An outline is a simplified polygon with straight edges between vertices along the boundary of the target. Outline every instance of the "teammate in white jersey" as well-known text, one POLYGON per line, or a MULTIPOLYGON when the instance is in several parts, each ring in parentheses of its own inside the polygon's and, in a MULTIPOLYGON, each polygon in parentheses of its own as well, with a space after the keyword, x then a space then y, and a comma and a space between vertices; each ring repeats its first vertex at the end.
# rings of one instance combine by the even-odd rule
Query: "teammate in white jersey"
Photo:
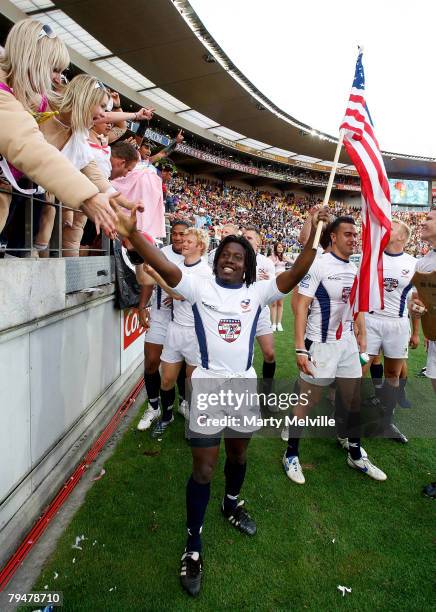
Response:
MULTIPOLYGON (((257 340, 262 352, 263 356, 262 376, 264 383, 262 392, 269 393, 271 389, 276 367, 274 343, 273 331, 269 307, 265 306, 260 314, 257 325, 256 334, 257 340)), ((252 226, 247 226, 243 231, 243 235, 252 246, 256 254, 256 281, 263 281, 271 280, 275 275, 275 268, 273 263, 270 259, 258 252, 261 242, 260 236, 256 228, 252 226)))
MULTIPOLYGON (((348 259, 355 249, 357 234, 354 220, 350 217, 338 217, 329 227, 331 242, 331 251, 318 257, 299 285, 299 298, 296 305, 295 330, 295 340, 297 363, 300 370, 299 392, 308 398, 308 403, 297 405, 294 415, 302 419, 321 400, 323 387, 335 381, 347 422, 339 433, 343 447, 348 450, 347 462, 349 466, 377 480, 386 480, 386 475, 371 463, 360 445, 360 439, 356 434, 359 426, 360 408, 360 381, 362 373, 358 350, 365 352, 364 318, 359 314, 358 322, 359 328, 358 345, 351 321, 343 321, 348 300, 358 269, 348 259), (353 436, 345 438, 344 431, 354 431, 353 436)), ((283 465, 289 480, 304 485, 305 479, 299 460, 299 443, 303 428, 295 427, 291 432, 283 459, 283 465)))
MULTIPOLYGON (((292 269, 269 281, 256 282, 256 264, 254 250, 244 237, 229 236, 220 245, 216 254, 214 268, 215 278, 198 283, 193 276, 183 274, 179 267, 170 262, 140 236, 135 227, 135 215, 131 214, 130 220, 118 214, 118 231, 129 238, 136 250, 162 277, 167 284, 187 299, 192 305, 202 364, 192 374, 193 395, 191 415, 196 398, 199 411, 201 397, 195 391, 207 381, 213 390, 215 383, 228 384, 234 379, 256 380, 256 374, 252 366, 254 337, 258 318, 263 307, 287 294, 305 274, 314 260, 315 252, 308 245, 296 261, 292 269)), ((209 435, 196 437, 194 427, 198 430, 202 427, 200 421, 195 425, 190 417, 190 439, 193 461, 193 470, 187 486, 187 521, 188 535, 185 552, 182 557, 180 577, 183 588, 192 596, 200 592, 202 574, 201 531, 210 494, 210 482, 218 459, 220 440, 223 427, 212 422, 206 425, 209 435)), ((246 453, 250 437, 242 437, 258 427, 254 425, 234 423, 233 432, 237 437, 226 437, 225 492, 222 507, 223 514, 235 528, 248 535, 254 535, 257 527, 238 498, 244 480, 246 468, 246 453)), ((206 393, 205 415, 221 414, 229 410, 229 402, 206 393)), ((318 218, 324 221, 329 217, 325 209, 314 215, 312 233, 313 239, 318 218)))
MULTIPOLYGON (((168 327, 171 320, 172 304, 172 298, 162 291, 161 286, 156 286, 152 301, 150 313, 150 326, 145 336, 144 353, 144 380, 148 398, 148 406, 138 424, 137 428, 141 431, 147 430, 151 426, 152 422, 160 416, 159 399, 161 380, 159 370, 161 354, 168 327)), ((171 228, 171 244, 162 248, 161 253, 170 261, 176 263, 183 262, 184 257, 182 251, 184 232, 189 227, 189 223, 182 221, 176 221, 171 228)), ((153 283, 143 287, 141 291, 139 307, 141 318, 144 313, 153 291, 153 283)), ((183 372, 179 380, 180 385, 179 394, 184 400, 183 388, 185 375, 183 372)))
MULTIPOLYGON (((239 235, 239 229, 237 225, 231 224, 227 224, 222 227, 221 233, 221 242, 225 238, 230 235, 239 235)), ((208 254, 208 263, 211 268, 213 268, 214 260, 217 248, 211 250, 208 254)))
MULTIPOLYGON (((174 419, 172 410, 175 399, 175 384, 185 361, 186 364, 186 377, 189 379, 195 366, 199 364, 197 339, 194 327, 194 316, 189 301, 174 299, 173 306, 172 319, 169 323, 161 356, 161 387, 160 392, 162 416, 153 429, 152 437, 161 437, 169 425, 174 419)), ((199 284, 212 277, 212 272, 202 256, 206 253, 209 239, 206 231, 195 228, 189 228, 185 230, 182 248, 183 262, 177 262, 183 273, 192 275, 199 284)), ((165 283, 164 288, 170 294, 174 293, 165 283)), ((179 403, 179 411, 186 417, 186 412, 181 410, 179 403)))
POLYGON ((404 389, 407 378, 399 379, 404 363, 408 356, 408 347, 416 348, 419 343, 418 324, 414 324, 413 336, 411 336, 407 305, 411 297, 412 287, 411 281, 415 271, 416 259, 404 251, 411 234, 410 228, 403 222, 397 219, 393 219, 390 240, 383 255, 384 309, 378 310, 365 314, 367 338, 367 352, 370 357, 370 361, 364 372, 370 367, 375 357, 382 351, 384 355, 384 369, 385 379, 382 387, 377 390, 377 395, 382 404, 383 412, 381 427, 381 435, 405 444, 408 440, 393 423, 393 415, 398 399, 400 388, 404 389))

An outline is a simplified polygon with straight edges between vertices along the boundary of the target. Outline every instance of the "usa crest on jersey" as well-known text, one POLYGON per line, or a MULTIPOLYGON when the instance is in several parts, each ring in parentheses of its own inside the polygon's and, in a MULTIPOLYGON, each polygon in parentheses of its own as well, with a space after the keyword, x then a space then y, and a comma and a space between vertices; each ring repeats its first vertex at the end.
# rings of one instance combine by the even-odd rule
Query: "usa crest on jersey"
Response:
POLYGON ((392 278, 384 278, 384 289, 389 292, 393 291, 397 288, 399 283, 398 279, 392 278))
POLYGON ((227 342, 231 343, 235 341, 239 337, 241 330, 241 321, 238 319, 221 319, 218 324, 218 330, 221 338, 227 342))

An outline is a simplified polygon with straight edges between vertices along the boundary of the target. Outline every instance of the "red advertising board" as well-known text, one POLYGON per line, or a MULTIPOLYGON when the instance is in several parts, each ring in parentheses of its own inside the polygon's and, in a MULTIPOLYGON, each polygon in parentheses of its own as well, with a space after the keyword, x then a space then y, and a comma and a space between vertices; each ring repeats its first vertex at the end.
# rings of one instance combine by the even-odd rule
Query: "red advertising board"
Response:
POLYGON ((127 349, 132 343, 142 335, 145 331, 140 322, 138 309, 134 308, 130 308, 123 311, 123 350, 127 349))

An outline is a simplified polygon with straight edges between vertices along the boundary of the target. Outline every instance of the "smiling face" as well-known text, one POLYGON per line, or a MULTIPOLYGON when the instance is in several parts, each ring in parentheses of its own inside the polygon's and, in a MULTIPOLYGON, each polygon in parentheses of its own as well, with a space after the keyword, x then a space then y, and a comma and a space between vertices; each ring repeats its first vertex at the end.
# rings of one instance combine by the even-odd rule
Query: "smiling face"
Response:
POLYGON ((195 256, 200 260, 202 253, 202 246, 199 242, 196 236, 189 233, 184 235, 182 245, 182 249, 181 251, 185 258, 195 256))
POLYGON ((243 282, 245 270, 245 250, 243 246, 235 242, 229 242, 223 249, 217 261, 217 274, 218 278, 227 284, 239 284, 243 282))
POLYGON ((174 252, 181 253, 182 251, 185 229, 186 231, 186 225, 180 224, 176 224, 172 226, 171 233, 171 242, 174 252))
POLYGON ((109 96, 106 94, 103 98, 101 102, 93 106, 91 109, 92 118, 93 122, 98 121, 102 119, 104 119, 107 106, 109 100, 109 96))
POLYGON ((332 232, 331 236, 332 244, 332 250, 335 254, 344 259, 348 259, 354 252, 357 244, 357 231, 355 225, 348 223, 341 223, 337 228, 336 232, 332 232))

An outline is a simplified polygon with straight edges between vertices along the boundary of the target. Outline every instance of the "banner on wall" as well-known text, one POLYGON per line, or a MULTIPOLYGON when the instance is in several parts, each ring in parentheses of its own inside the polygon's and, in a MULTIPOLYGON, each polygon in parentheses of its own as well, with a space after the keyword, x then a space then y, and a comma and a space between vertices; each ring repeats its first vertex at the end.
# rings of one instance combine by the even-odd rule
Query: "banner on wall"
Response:
POLYGON ((140 323, 138 308, 129 308, 121 311, 121 371, 123 372, 141 355, 143 355, 145 330, 140 323))

